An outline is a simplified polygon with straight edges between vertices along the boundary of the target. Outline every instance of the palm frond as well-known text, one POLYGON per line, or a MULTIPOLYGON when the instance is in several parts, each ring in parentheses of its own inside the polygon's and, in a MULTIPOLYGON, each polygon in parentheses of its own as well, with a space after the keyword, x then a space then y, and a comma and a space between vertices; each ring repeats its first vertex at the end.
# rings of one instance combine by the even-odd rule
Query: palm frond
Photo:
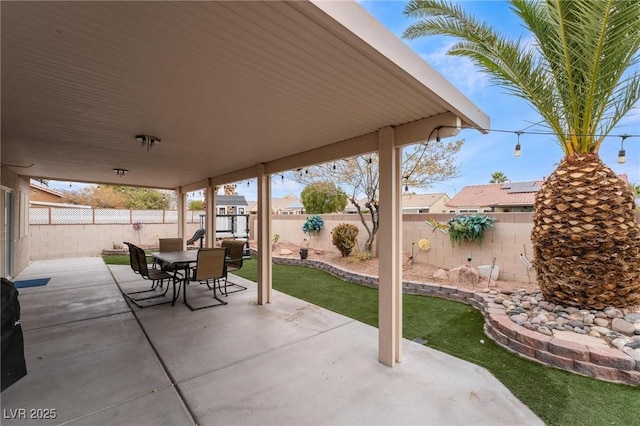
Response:
POLYGON ((639 61, 640 35, 640 2, 628 0, 575 1, 571 0, 511 0, 512 9, 535 38, 535 45, 526 44, 521 39, 511 40, 498 34, 493 28, 465 13, 460 6, 437 0, 411 0, 405 8, 405 14, 420 19, 405 30, 403 37, 412 39, 426 35, 445 35, 459 39, 447 53, 469 58, 490 76, 492 82, 505 87, 509 92, 526 100, 545 118, 549 127, 555 131, 566 154, 597 152, 602 140, 589 135, 608 133, 640 98, 638 75, 625 78, 625 72, 639 61))

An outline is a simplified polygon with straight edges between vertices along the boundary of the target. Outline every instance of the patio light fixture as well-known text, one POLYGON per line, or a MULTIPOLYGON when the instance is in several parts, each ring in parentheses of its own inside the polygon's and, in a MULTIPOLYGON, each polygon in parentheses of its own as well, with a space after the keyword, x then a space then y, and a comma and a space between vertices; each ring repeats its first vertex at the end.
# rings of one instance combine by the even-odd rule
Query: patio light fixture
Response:
POLYGON ((629 135, 625 134, 624 134, 620 136, 622 140, 621 141, 621 148, 618 153, 617 162, 617 163, 622 164, 626 162, 626 151, 624 150, 624 146, 623 146, 625 139, 629 137, 629 135))
POLYGON ((521 152, 520 135, 524 132, 520 131, 516 131, 515 133, 517 134, 517 143, 515 147, 514 153, 514 157, 520 157, 521 153, 521 152))
POLYGON ((143 134, 144 135, 136 135, 135 138, 138 142, 140 142, 142 147, 146 146, 146 150, 148 151, 152 148, 155 143, 157 143, 161 142, 161 139, 157 137, 143 134))
POLYGON ((116 174, 117 176, 122 177, 127 173, 128 173, 128 170, 126 169, 114 168, 113 170, 116 174))

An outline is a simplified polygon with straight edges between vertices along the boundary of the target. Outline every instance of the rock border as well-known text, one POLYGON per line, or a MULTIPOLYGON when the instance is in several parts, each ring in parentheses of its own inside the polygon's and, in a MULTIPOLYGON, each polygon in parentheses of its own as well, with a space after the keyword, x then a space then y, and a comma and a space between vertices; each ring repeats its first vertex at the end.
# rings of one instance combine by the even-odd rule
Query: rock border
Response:
MULTIPOLYGON (((485 318, 484 333, 501 347, 526 359, 573 373, 606 381, 640 387, 640 360, 637 361, 625 353, 615 348, 595 346, 577 343, 529 330, 515 323, 506 315, 504 306, 493 302, 494 295, 482 292, 476 292, 440 284, 403 281, 403 293, 430 296, 461 302, 472 306, 480 311, 485 318)), ((321 260, 292 258, 272 256, 273 264, 304 266, 322 270, 336 277, 349 282, 378 289, 378 277, 345 270, 321 260)))

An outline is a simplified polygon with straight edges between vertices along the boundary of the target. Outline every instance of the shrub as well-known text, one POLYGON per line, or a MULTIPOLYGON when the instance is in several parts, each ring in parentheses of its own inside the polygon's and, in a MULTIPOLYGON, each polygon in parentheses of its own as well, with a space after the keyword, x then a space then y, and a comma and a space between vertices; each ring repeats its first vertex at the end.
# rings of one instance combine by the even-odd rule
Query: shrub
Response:
POLYGON ((338 248, 343 257, 347 257, 351 252, 353 248, 356 244, 359 231, 357 226, 350 224, 342 223, 335 227, 332 231, 332 241, 334 246, 338 248))
POLYGON ((357 246, 355 249, 355 258, 360 261, 366 261, 371 259, 372 258, 372 254, 370 252, 366 251, 361 251, 357 246))
POLYGON ((302 228, 303 232, 308 235, 311 236, 317 235, 322 229, 324 224, 321 217, 317 215, 313 215, 308 217, 305 222, 302 228))
POLYGON ((484 215, 477 215, 463 216, 456 216, 448 220, 449 229, 448 231, 451 242, 454 246, 462 241, 468 241, 482 243, 484 236, 484 231, 493 227, 495 219, 484 215))

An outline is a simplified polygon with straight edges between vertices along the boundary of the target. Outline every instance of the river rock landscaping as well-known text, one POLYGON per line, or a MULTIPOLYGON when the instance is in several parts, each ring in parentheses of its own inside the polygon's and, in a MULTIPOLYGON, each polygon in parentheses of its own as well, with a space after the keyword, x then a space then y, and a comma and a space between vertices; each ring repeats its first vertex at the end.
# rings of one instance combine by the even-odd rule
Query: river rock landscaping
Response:
POLYGON ((534 291, 528 292, 523 290, 511 292, 500 292, 490 289, 489 293, 495 295, 494 303, 500 304, 505 308, 505 312, 513 322, 527 329, 536 331, 549 336, 553 336, 553 330, 570 331, 575 333, 604 339, 611 346, 619 349, 626 353, 636 360, 640 360, 640 309, 624 310, 613 307, 609 307, 602 310, 591 310, 566 307, 548 302, 544 300, 540 291, 534 291))

